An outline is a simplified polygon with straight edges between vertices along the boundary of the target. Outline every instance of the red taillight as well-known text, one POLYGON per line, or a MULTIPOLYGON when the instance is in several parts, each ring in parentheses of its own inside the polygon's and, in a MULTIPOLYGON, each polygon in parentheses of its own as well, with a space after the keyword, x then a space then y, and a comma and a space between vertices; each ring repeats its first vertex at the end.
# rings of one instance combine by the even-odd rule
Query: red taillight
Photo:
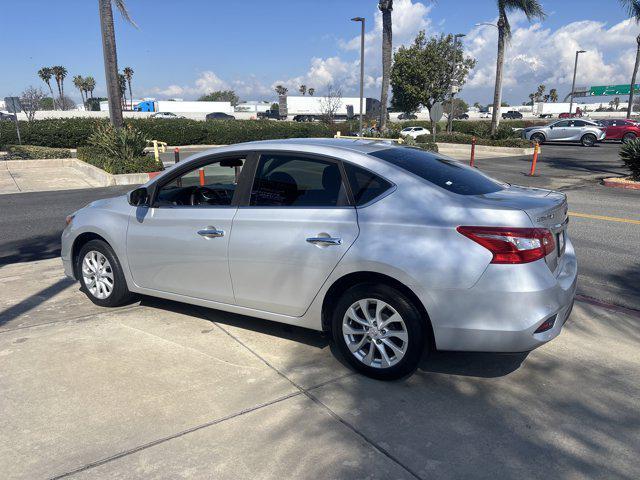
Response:
POLYGON ((555 242, 552 234, 548 229, 536 228, 485 227, 473 226, 458 226, 457 231, 491 251, 493 255, 491 263, 502 264, 518 264, 532 262, 543 258, 555 250, 555 242))

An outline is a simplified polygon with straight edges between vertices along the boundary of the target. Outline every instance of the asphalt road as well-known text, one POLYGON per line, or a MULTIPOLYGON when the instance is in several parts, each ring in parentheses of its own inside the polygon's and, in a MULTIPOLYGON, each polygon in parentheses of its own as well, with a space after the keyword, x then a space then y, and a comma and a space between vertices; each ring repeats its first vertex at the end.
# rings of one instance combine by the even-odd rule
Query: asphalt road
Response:
MULTIPOLYGON (((480 160, 477 164, 478 168, 506 182, 563 190, 568 195, 570 211, 582 215, 572 217, 569 232, 577 251, 580 269, 578 292, 582 295, 640 311, 640 261, 637 251, 640 240, 640 225, 631 222, 640 220, 640 191, 613 189, 598 185, 596 178, 624 173, 617 158, 618 144, 605 144, 594 148, 560 145, 556 146, 544 145, 538 165, 536 177, 528 177, 530 158, 507 158, 480 160), (592 215, 614 218, 618 220, 603 220, 592 215)), ((66 215, 94 200, 126 192, 133 187, 115 187, 111 188, 0 195, 0 265, 59 256, 59 240, 66 215)), ((170 164, 173 155, 170 151, 163 159, 170 164)))

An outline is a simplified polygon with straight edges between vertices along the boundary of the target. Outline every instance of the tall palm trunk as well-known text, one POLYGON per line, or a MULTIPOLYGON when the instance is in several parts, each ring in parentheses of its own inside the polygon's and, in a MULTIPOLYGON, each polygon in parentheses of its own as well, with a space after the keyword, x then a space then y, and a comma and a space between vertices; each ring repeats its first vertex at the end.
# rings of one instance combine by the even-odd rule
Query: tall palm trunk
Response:
MULTIPOLYGON (((55 79, 59 96, 58 98, 60 111, 61 110, 65 110, 65 108, 64 103, 62 99, 62 95, 61 84, 59 78, 57 78, 55 79)), ((55 104, 55 100, 54 98, 54 102, 55 104)))
POLYGON ((128 85, 130 101, 130 110, 133 110, 133 99, 132 92, 131 81, 132 80, 128 79, 128 85))
POLYGON ((636 39, 637 43, 637 47, 636 58, 632 77, 631 82, 629 99, 629 103, 627 109, 627 113, 626 117, 627 119, 631 118, 632 113, 633 109, 634 93, 634 88, 638 71, 640 64, 640 34, 636 39))
POLYGON ((55 111, 56 109, 55 98, 53 90, 51 86, 50 82, 47 82, 47 85, 50 91, 53 104, 53 110, 55 111))
POLYGON ((381 102, 381 107, 379 127, 380 131, 386 131, 387 127, 387 114, 388 94, 390 79, 390 75, 392 59, 392 8, 393 4, 392 0, 382 1, 378 4, 382 14, 382 79, 381 102))
POLYGON ((506 21, 501 13, 498 23, 498 46, 496 72, 494 96, 492 118, 491 131, 492 135, 496 133, 499 123, 499 118, 501 102, 503 71, 505 51, 506 37, 505 27, 506 21))
POLYGON ((113 14, 111 4, 111 0, 98 0, 101 26, 105 72, 110 118, 112 124, 117 128, 121 128, 123 124, 122 105, 119 82, 114 25, 113 14))

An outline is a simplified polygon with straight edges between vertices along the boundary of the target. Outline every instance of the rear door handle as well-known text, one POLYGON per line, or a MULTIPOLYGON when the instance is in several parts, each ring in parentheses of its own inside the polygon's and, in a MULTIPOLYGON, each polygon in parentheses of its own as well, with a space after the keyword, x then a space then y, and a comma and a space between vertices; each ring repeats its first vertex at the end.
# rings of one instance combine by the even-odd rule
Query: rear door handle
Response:
POLYGON ((342 240, 338 237, 310 237, 305 240, 309 243, 320 246, 325 246, 342 245, 342 240))
POLYGON ((204 229, 200 230, 197 231, 198 235, 202 236, 206 238, 212 238, 223 237, 225 233, 223 230, 219 230, 212 226, 209 226, 204 229))

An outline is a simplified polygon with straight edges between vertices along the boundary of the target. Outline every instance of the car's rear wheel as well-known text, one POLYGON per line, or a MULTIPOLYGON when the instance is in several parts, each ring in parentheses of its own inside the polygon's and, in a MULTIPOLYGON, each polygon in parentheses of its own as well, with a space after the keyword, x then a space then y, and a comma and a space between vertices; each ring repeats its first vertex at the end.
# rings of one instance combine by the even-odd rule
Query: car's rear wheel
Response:
POLYGON ((581 139, 581 144, 586 147, 591 147, 595 145, 597 141, 597 140, 596 136, 592 134, 585 134, 581 139))
POLYGON ((332 322, 332 331, 334 340, 341 353, 352 367, 368 376, 379 379, 390 380, 400 378, 414 371, 427 345, 425 338, 425 325, 420 313, 414 304, 399 290, 383 284, 359 284, 347 290, 339 300, 333 313, 332 322))
POLYGON ((622 141, 623 143, 627 143, 632 141, 636 139, 637 137, 637 135, 635 133, 629 132, 623 136, 622 141))
POLYGON ((76 266, 82 289, 92 302, 99 306, 110 307, 120 306, 132 300, 133 295, 128 289, 122 268, 113 250, 105 241, 95 239, 88 242, 82 247, 79 253, 76 266))
POLYGON ((530 140, 535 143, 542 144, 543 144, 545 140, 545 136, 541 133, 533 133, 535 134, 531 135, 530 140))

